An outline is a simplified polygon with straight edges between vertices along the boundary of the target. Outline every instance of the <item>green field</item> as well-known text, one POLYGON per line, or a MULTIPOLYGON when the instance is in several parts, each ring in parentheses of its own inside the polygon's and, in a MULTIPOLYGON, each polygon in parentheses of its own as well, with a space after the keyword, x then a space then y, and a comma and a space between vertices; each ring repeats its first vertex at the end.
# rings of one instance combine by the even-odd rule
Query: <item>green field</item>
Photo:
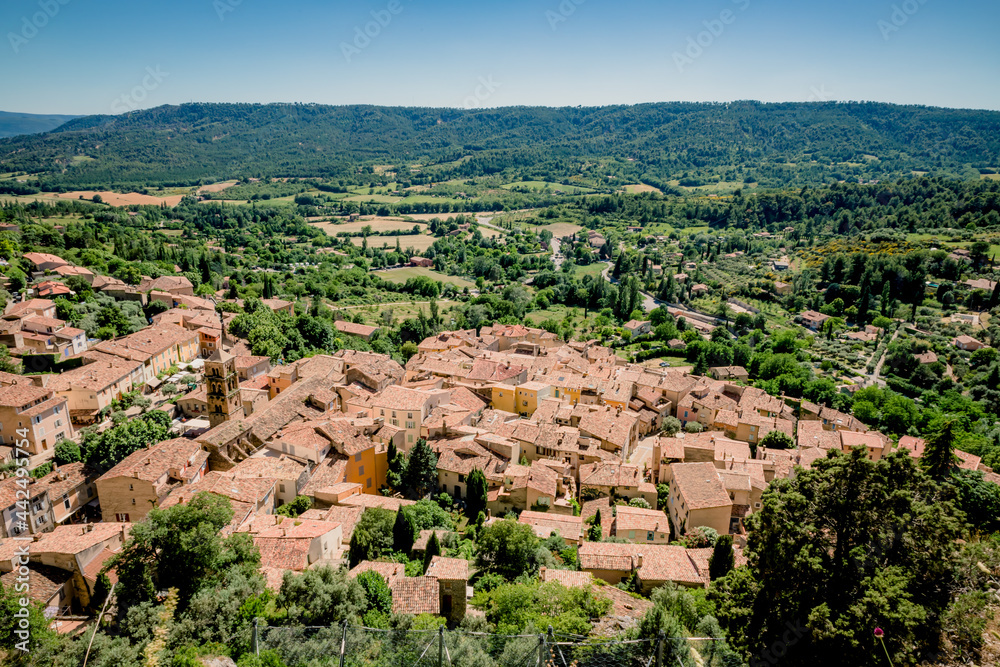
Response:
POLYGON ((606 265, 604 262, 595 262, 588 265, 575 265, 573 268, 573 276, 577 278, 582 278, 585 276, 600 276, 606 265))
POLYGON ((374 274, 388 281, 399 284, 405 283, 408 279, 423 276, 445 283, 450 283, 460 288, 469 287, 470 289, 475 287, 475 283, 469 281, 462 278, 446 275, 425 267, 407 267, 399 269, 374 272, 374 274))
POLYGON ((591 188, 540 181, 519 181, 501 186, 504 189, 511 190, 515 188, 525 188, 530 191, 541 192, 547 188, 552 192, 560 191, 566 194, 574 195, 595 192, 591 188))

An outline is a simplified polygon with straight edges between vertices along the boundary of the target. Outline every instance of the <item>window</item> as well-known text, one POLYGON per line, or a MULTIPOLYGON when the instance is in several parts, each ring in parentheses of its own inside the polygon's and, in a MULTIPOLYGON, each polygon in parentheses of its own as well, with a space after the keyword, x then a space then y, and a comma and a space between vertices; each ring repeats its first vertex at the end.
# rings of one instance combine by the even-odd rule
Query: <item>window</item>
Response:
POLYGON ((57 419, 56 421, 55 419, 54 426, 57 428, 61 426, 62 426, 62 421, 59 419, 57 419))
POLYGON ((366 481, 366 487, 368 488, 372 488, 372 479, 370 478, 369 477, 366 481))
POLYGON ((359 467, 358 473, 360 477, 360 475, 364 475, 364 466, 363 465, 359 467))
POLYGON ((129 484, 129 490, 132 491, 134 490, 133 484, 129 484))
POLYGON ((647 541, 653 541, 654 539, 654 532, 650 531, 647 534, 647 541))
POLYGON ((415 422, 413 421, 406 421, 405 423, 407 429, 411 429, 415 428, 415 422))
POLYGON ((525 400, 523 401, 522 402, 523 406, 527 406, 528 404, 529 403, 525 400))
POLYGON ((355 455, 354 460, 356 462, 360 462, 362 458, 362 454, 360 453, 359 453, 355 455))
POLYGON ((66 510, 70 509, 71 505, 70 500, 66 499, 65 501, 64 499, 64 506, 66 510))
POLYGON ((131 503, 133 506, 136 505, 136 499, 134 498, 132 498, 131 503))
POLYGON ((394 411, 393 410, 391 416, 394 418, 396 418, 396 412, 394 411))
POLYGON ((284 484, 280 484, 279 487, 279 491, 282 493, 286 492, 285 491, 285 486, 284 484))
POLYGON ((413 417, 412 411, 407 413, 407 418, 412 419, 413 417))
POLYGON ((65 432, 61 432, 56 435, 56 439, 57 441, 63 439, 65 436, 65 432))
POLYGON ((414 435, 410 434, 408 436, 408 442, 412 443, 414 440, 413 436, 414 435))
POLYGON ((629 539, 631 540, 635 538, 635 532, 634 530, 630 530, 629 533, 629 539))

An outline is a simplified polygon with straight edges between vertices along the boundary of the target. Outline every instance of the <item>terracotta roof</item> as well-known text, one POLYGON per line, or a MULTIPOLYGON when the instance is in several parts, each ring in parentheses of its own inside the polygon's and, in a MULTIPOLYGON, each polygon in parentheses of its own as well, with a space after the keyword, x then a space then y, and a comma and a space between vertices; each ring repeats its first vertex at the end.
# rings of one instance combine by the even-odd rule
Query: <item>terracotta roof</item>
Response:
POLYGON ((444 580, 460 580, 467 581, 469 577, 469 564, 467 560, 456 558, 447 558, 440 556, 433 556, 430 564, 424 576, 444 580))
MULTIPOLYGON (((27 564, 28 573, 27 582, 28 588, 25 592, 30 600, 45 604, 49 602, 65 584, 73 578, 74 574, 69 571, 35 562, 31 562, 27 564)), ((17 570, 13 570, 0 575, 0 583, 6 590, 15 591, 14 586, 24 581, 17 570)))
POLYGON ((396 512, 402 507, 415 504, 415 501, 370 494, 355 494, 340 501, 340 505, 370 508, 381 508, 396 512))
POLYGON ((42 534, 31 546, 31 551, 36 554, 49 553, 76 555, 110 539, 117 535, 123 534, 126 539, 132 524, 126 523, 102 522, 102 523, 67 525, 59 525, 51 532, 42 534))
POLYGON ((617 506, 615 520, 615 526, 616 534, 629 531, 659 532, 669 534, 670 530, 669 520, 664 511, 626 506, 617 506))
POLYGON ((395 580, 391 586, 393 601, 393 612, 400 614, 432 614, 436 615, 440 613, 440 600, 439 596, 440 586, 437 579, 426 577, 418 577, 410 578, 404 577, 395 580))
POLYGON ((379 331, 378 327, 371 326, 350 322, 343 320, 337 320, 334 324, 335 328, 342 333, 364 337, 368 337, 379 331))
POLYGON ((686 503, 688 510, 727 506, 732 504, 723 484, 719 478, 716 467, 711 463, 672 463, 670 468, 676 488, 686 503))
POLYGON ((207 459, 208 453, 202 450, 197 442, 182 437, 164 441, 132 453, 99 478, 102 480, 107 480, 119 477, 131 477, 155 483, 165 474, 173 475, 181 473, 189 467, 199 468, 207 459))
POLYGON ((594 577, 588 572, 556 569, 542 566, 539 570, 539 577, 542 582, 556 581, 567 587, 584 587, 594 584, 594 577))
POLYGON ((581 539, 583 527, 583 517, 577 516, 563 515, 545 512, 523 511, 518 519, 520 523, 531 526, 538 537, 544 539, 549 537, 552 532, 558 532, 560 536, 567 540, 577 541, 581 539))
MULTIPOLYGON (((402 563, 367 561, 361 562, 349 571, 349 575, 353 578, 364 572, 373 571, 379 574, 392 586, 392 582, 400 578, 404 577, 405 567, 402 563)), ((436 591, 433 597, 437 598, 436 591)))
POLYGON ((637 567, 640 579, 646 582, 672 581, 678 583, 702 585, 703 580, 683 547, 667 545, 629 544, 598 542, 585 542, 577 551, 582 570, 605 570, 627 572, 637 567))

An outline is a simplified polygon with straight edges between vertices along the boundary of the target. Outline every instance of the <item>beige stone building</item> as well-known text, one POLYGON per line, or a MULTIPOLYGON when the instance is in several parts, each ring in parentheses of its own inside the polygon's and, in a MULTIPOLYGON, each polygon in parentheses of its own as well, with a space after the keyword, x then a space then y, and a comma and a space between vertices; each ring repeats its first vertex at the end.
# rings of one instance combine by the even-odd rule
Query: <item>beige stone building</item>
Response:
POLYGON ((668 467, 666 480, 670 488, 668 511, 675 531, 679 536, 698 526, 709 526, 722 534, 729 534, 733 503, 713 463, 674 463, 668 467))
POLYGON ((207 471, 208 454, 195 441, 178 438, 159 443, 148 448, 134 452, 98 479, 96 485, 103 516, 108 520, 135 522, 145 517, 152 508, 159 507, 174 488, 193 483, 201 479, 207 471))
POLYGON ((66 397, 56 394, 53 389, 36 386, 27 378, 22 378, 15 384, 0 386, 0 445, 11 447, 19 446, 33 456, 51 451, 56 443, 63 438, 73 438, 74 432, 70 418, 69 406, 66 397))

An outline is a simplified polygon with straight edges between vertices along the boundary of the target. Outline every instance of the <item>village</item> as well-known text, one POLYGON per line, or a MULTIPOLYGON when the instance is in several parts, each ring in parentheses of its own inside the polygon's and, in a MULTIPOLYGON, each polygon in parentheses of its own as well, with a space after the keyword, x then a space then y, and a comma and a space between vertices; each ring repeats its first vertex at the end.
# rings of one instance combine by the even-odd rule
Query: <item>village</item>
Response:
MULTIPOLYGON (((731 535, 736 566, 747 542, 747 519, 761 509, 762 495, 773 481, 793 477, 833 450, 863 449, 876 462, 897 446, 920 458, 924 442, 908 435, 895 441, 851 415, 801 399, 774 396, 747 384, 748 372, 740 366, 712 367, 702 376, 683 369, 632 364, 596 341, 568 341, 533 326, 496 324, 468 330, 445 331, 424 339, 404 367, 387 355, 347 349, 276 365, 227 331, 232 315, 217 309, 217 300, 196 296, 184 277, 147 278, 136 288, 71 265, 55 256, 35 253, 29 259, 40 272, 35 297, 7 306, 0 340, 24 362, 23 375, 0 375, 0 459, 28 457, 32 469, 52 462, 56 443, 79 440, 80 429, 112 427, 108 415, 125 397, 146 396, 123 411, 129 420, 138 419, 151 407, 170 414, 169 438, 140 448, 104 471, 80 461, 61 465, 27 484, 27 513, 18 476, 0 480, 0 580, 14 582, 24 539, 30 536, 31 593, 67 631, 81 622, 106 565, 127 541, 131 527, 154 509, 186 503, 203 491, 228 498, 235 512, 228 533, 249 532, 261 555, 261 572, 276 591, 286 571, 299 572, 325 565, 346 566, 354 526, 370 507, 396 512, 418 500, 390 489, 387 479, 394 456, 426 445, 436 456, 436 486, 426 492, 446 495, 457 508, 472 500, 468 483, 475 470, 486 478, 485 525, 512 517, 544 540, 555 534, 578 551, 578 569, 541 568, 538 577, 574 586, 635 580, 643 594, 669 582, 682 587, 706 588, 712 547, 683 546, 692 534, 731 535), (146 329, 97 342, 58 318, 53 297, 66 285, 44 279, 45 272, 82 277, 92 288, 125 300, 158 300, 167 306, 146 329), (36 352, 61 361, 59 374, 32 368, 36 352), (309 508, 293 518, 276 511, 304 496, 309 508), (168 384, 177 387, 173 403, 163 391, 168 384)), ((379 571, 393 591, 394 613, 439 615, 460 624, 474 595, 470 560, 434 555, 422 576, 406 576, 400 563, 361 561, 350 572, 379 571)), ((621 623, 635 624, 651 605, 637 597, 615 605, 621 623)), ((1000 477, 973 455, 958 451, 960 469, 979 470, 995 484, 1000 477)), ((338 330, 365 339, 377 328, 338 320, 338 330)), ((624 326, 637 340, 650 333, 649 321, 631 321, 624 326)), ((803 325, 818 330, 828 316, 810 311, 802 314, 803 325)), ((425 551, 434 531, 423 530, 412 547, 415 555, 425 551)), ((293 302, 268 298, 265 307, 290 312, 293 302)))

